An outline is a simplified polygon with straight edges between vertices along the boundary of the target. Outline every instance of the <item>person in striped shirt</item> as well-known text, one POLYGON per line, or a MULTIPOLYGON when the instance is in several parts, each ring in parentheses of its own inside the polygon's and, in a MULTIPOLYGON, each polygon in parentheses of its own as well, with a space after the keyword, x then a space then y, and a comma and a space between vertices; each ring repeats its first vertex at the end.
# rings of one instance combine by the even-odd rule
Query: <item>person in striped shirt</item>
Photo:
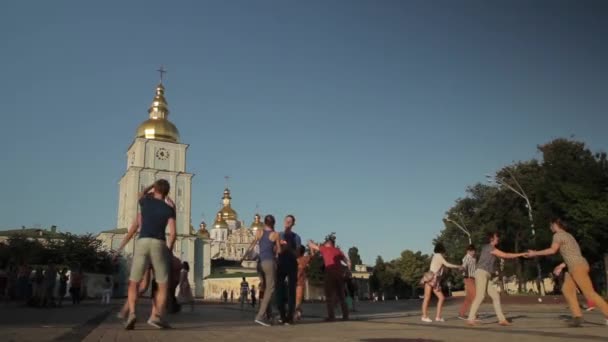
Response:
POLYGON ((462 260, 463 273, 464 279, 465 293, 465 297, 464 301, 461 306, 459 312, 459 318, 465 320, 467 319, 467 314, 471 304, 476 295, 475 280, 474 276, 476 269, 476 260, 475 256, 476 252, 475 246, 471 244, 467 248, 466 254, 462 260))

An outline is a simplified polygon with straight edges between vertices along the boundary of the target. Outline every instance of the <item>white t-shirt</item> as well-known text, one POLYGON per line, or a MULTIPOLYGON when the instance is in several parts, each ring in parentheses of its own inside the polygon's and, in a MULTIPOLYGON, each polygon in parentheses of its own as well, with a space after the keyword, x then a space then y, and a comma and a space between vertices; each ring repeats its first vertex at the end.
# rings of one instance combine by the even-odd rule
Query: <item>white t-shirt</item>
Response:
POLYGON ((453 268, 457 268, 461 266, 455 265, 450 263, 446 261, 442 254, 438 253, 435 253, 432 258, 431 261, 430 267, 430 271, 436 273, 443 267, 453 268))

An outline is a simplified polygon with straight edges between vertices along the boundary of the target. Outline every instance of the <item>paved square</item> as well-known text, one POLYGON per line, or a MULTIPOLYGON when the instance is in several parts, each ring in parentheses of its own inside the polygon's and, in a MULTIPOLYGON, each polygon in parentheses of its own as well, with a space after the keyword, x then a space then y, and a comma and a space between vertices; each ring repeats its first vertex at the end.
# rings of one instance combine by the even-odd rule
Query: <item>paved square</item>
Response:
MULTIPOLYGON (((253 324, 253 310, 240 311, 238 305, 198 304, 192 313, 186 307, 184 312, 169 317, 174 330, 158 330, 145 324, 148 304, 139 305, 137 329, 125 332, 121 323, 115 316, 117 305, 111 307, 94 304, 85 304, 78 308, 68 307, 57 309, 35 309, 19 307, 3 307, 0 325, 4 336, 8 336, 10 341, 217 341, 360 341, 364 342, 417 341, 481 341, 496 342, 517 340, 517 342, 546 341, 608 341, 608 326, 600 313, 595 312, 585 315, 586 321, 584 328, 567 328, 562 320, 569 313, 563 305, 505 305, 505 312, 515 325, 511 327, 501 327, 497 325, 489 304, 484 304, 482 310, 486 315, 481 326, 477 328, 466 327, 463 321, 456 318, 457 301, 447 301, 445 315, 446 322, 428 324, 420 321, 419 312, 420 301, 409 301, 374 303, 360 303, 358 312, 352 315, 352 322, 322 323, 324 308, 323 304, 306 304, 305 321, 294 326, 261 327, 253 324)), ((434 316, 434 309, 429 313, 434 316)))

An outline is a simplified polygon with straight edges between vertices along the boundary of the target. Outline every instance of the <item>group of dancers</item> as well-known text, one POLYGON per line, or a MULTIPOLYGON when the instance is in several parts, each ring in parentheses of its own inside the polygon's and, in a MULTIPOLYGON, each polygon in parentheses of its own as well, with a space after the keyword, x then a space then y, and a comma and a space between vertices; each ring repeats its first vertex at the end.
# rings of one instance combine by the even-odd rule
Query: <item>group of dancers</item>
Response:
MULTIPOLYGON (((445 247, 440 243, 436 244, 429 271, 421 279, 424 289, 421 321, 429 323, 433 322, 428 315, 429 300, 434 292, 438 299, 435 322, 444 322, 442 315, 444 296, 441 290, 441 279, 446 268, 455 268, 464 271, 466 296, 459 313, 459 317, 466 320, 468 326, 477 326, 480 322, 477 318, 477 312, 486 295, 490 296, 500 326, 508 326, 512 324, 503 314, 499 293, 492 281, 498 259, 532 258, 560 253, 566 268, 562 292, 572 313, 571 326, 577 327, 582 325, 582 315, 577 296, 577 289, 603 313, 608 325, 608 303, 594 290, 589 274, 589 264, 583 256, 576 240, 567 230, 567 226, 562 219, 556 218, 551 221, 550 229, 553 233, 553 241, 550 247, 541 251, 530 250, 524 253, 507 253, 497 248, 500 238, 498 231, 489 233, 477 259, 475 247, 470 245, 461 265, 451 264, 445 260, 445 247)), ((138 230, 139 235, 132 261, 127 301, 121 315, 126 317, 125 329, 133 329, 137 321, 135 307, 143 285, 149 283, 149 273, 153 272, 156 285, 152 309, 147 323, 158 328, 169 328, 166 318, 167 303, 175 286, 170 284, 170 279, 175 283, 176 276, 170 277, 172 269, 185 269, 187 265, 174 268, 171 263, 181 263, 171 254, 176 238, 175 217, 175 205, 167 196, 171 187, 166 180, 160 179, 145 189, 139 196, 140 212, 130 228, 118 251, 120 253, 138 230), (166 227, 170 238, 166 241, 166 227)), ((296 220, 293 215, 286 215, 284 222, 284 229, 281 233, 275 230, 275 217, 267 214, 264 219, 264 229, 259 230, 245 255, 257 246, 260 280, 260 291, 264 293, 254 322, 264 326, 272 325, 271 302, 277 290, 276 302, 280 316, 279 324, 293 324, 300 316, 306 272, 311 257, 305 255, 305 249, 298 234, 293 231, 296 220)), ((327 308, 327 321, 335 320, 335 306, 339 303, 344 321, 349 319, 349 311, 345 298, 345 278, 351 262, 335 244, 335 235, 331 234, 321 245, 309 240, 308 246, 311 253, 320 252, 324 263, 324 286, 327 308)), ((179 277, 189 288, 180 290, 192 296, 187 280, 186 274, 179 277)))
POLYGON ((182 263, 172 253, 176 238, 176 217, 175 204, 168 196, 170 189, 170 183, 164 179, 160 179, 143 190, 139 195, 139 212, 117 252, 116 256, 120 255, 127 243, 139 232, 139 237, 136 242, 129 279, 127 302, 118 317, 126 317, 125 329, 130 330, 134 328, 137 321, 135 309, 138 297, 147 290, 148 284, 152 283, 153 303, 147 324, 159 328, 171 328, 166 319, 167 308, 174 306, 174 290, 178 283, 187 288, 180 288, 180 292, 188 292, 193 301, 191 291, 187 281, 188 263, 182 263), (154 282, 150 280, 153 274, 154 282), (167 242, 167 229, 169 237, 167 242))
POLYGON ((583 324, 582 313, 577 296, 578 289, 584 297, 604 314, 608 326, 608 303, 594 290, 589 274, 590 269, 587 261, 582 255, 579 245, 573 236, 568 232, 566 223, 560 218, 551 219, 550 228, 553 234, 553 240, 550 247, 541 251, 530 250, 524 253, 508 253, 500 250, 496 247, 500 240, 499 232, 490 232, 486 238, 486 243, 482 247, 477 261, 475 257, 476 249, 472 245, 468 247, 462 265, 452 264, 446 261, 444 255, 446 251, 444 246, 440 243, 436 244, 429 271, 422 277, 421 282, 424 286, 424 299, 422 305, 422 321, 428 323, 434 322, 428 315, 428 305, 433 292, 438 298, 435 322, 445 322, 441 314, 444 300, 444 296, 441 290, 441 279, 446 268, 461 269, 464 273, 465 299, 459 311, 459 318, 466 320, 467 325, 473 327, 480 324, 477 315, 480 306, 487 294, 491 299, 500 326, 508 326, 512 324, 505 316, 502 310, 499 292, 492 282, 492 278, 496 271, 497 258, 506 259, 513 259, 522 257, 529 258, 553 255, 560 252, 565 265, 558 267, 555 272, 564 272, 564 281, 562 287, 562 291, 573 317, 568 326, 579 327, 583 324))
MULTIPOLYGON (((269 326, 273 324, 271 304, 275 290, 277 293, 276 302, 280 316, 278 323, 284 325, 290 325, 301 318, 302 312, 301 308, 306 280, 306 271, 312 256, 306 254, 306 248, 302 245, 300 236, 293 231, 296 218, 292 215, 286 215, 284 222, 284 230, 280 233, 275 230, 275 217, 267 214, 264 219, 264 229, 257 232, 254 240, 249 247, 245 255, 257 246, 261 292, 259 309, 254 322, 263 326, 269 326)), ((324 287, 327 305, 327 321, 335 320, 335 308, 337 302, 340 306, 343 320, 348 320, 349 312, 345 297, 345 288, 347 271, 350 267, 350 262, 339 248, 335 245, 335 235, 331 234, 325 240, 324 244, 317 244, 312 241, 307 242, 311 253, 320 252, 324 262, 324 287)))
MULTIPOLYGON (((160 179, 139 193, 139 204, 140 210, 115 256, 118 257, 132 238, 139 232, 132 260, 128 289, 128 299, 118 316, 125 319, 125 329, 130 330, 134 328, 137 321, 135 310, 138 298, 147 288, 153 273, 153 303, 147 323, 157 328, 171 328, 166 319, 168 304, 173 304, 175 287, 179 284, 181 294, 186 293, 191 302, 194 303, 187 279, 187 263, 181 264, 172 252, 176 239, 176 217, 175 204, 168 196, 170 189, 169 181, 160 179)), ((275 231, 275 217, 267 214, 264 219, 264 229, 258 230, 254 240, 245 255, 257 246, 260 280, 260 306, 254 322, 267 327, 273 324, 270 304, 277 290, 276 302, 280 316, 279 324, 292 324, 301 317, 301 307, 306 279, 306 271, 311 259, 301 241, 300 236, 293 231, 296 220, 294 215, 286 215, 284 222, 284 230, 280 232, 275 231)), ((345 279, 350 268, 350 261, 335 244, 335 235, 328 236, 322 245, 309 240, 308 247, 312 253, 320 252, 324 262, 324 287, 327 304, 327 321, 335 320, 335 307, 337 302, 341 306, 342 319, 348 320, 349 313, 345 298, 345 279)))

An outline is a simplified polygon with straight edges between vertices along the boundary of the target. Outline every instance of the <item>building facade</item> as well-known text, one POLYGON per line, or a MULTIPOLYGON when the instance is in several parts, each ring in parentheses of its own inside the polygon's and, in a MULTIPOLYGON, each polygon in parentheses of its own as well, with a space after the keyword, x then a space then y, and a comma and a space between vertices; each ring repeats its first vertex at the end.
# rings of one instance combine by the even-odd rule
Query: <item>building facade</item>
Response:
MULTIPOLYGON (((165 88, 161 81, 156 88, 154 98, 148 110, 149 118, 137 127, 135 138, 126 153, 126 170, 119 182, 118 212, 116 229, 101 232, 98 237, 106 248, 115 250, 119 247, 126 235, 128 228, 135 221, 139 209, 138 202, 138 195, 146 187, 159 179, 166 179, 171 185, 169 196, 174 200, 176 207, 176 223, 177 239, 173 253, 182 260, 188 262, 192 267, 188 277, 192 287, 197 295, 202 295, 203 278, 210 273, 209 255, 209 251, 204 246, 209 242, 204 232, 193 230, 191 223, 191 186, 193 175, 186 170, 187 151, 188 145, 180 142, 179 132, 175 125, 169 121, 169 110, 165 95, 165 88)), ((130 259, 136 247, 134 238, 125 248, 125 264, 119 281, 126 285, 130 259)))
POLYGON ((264 229, 261 220, 260 215, 256 214, 251 225, 247 227, 243 221, 239 221, 237 212, 232 207, 230 190, 226 188, 223 194, 222 203, 223 207, 218 212, 210 232, 211 242, 211 260, 221 259, 233 261, 239 261, 246 257, 246 259, 251 259, 255 258, 255 251, 249 255, 245 256, 245 253, 255 238, 255 234, 258 229, 264 229))

